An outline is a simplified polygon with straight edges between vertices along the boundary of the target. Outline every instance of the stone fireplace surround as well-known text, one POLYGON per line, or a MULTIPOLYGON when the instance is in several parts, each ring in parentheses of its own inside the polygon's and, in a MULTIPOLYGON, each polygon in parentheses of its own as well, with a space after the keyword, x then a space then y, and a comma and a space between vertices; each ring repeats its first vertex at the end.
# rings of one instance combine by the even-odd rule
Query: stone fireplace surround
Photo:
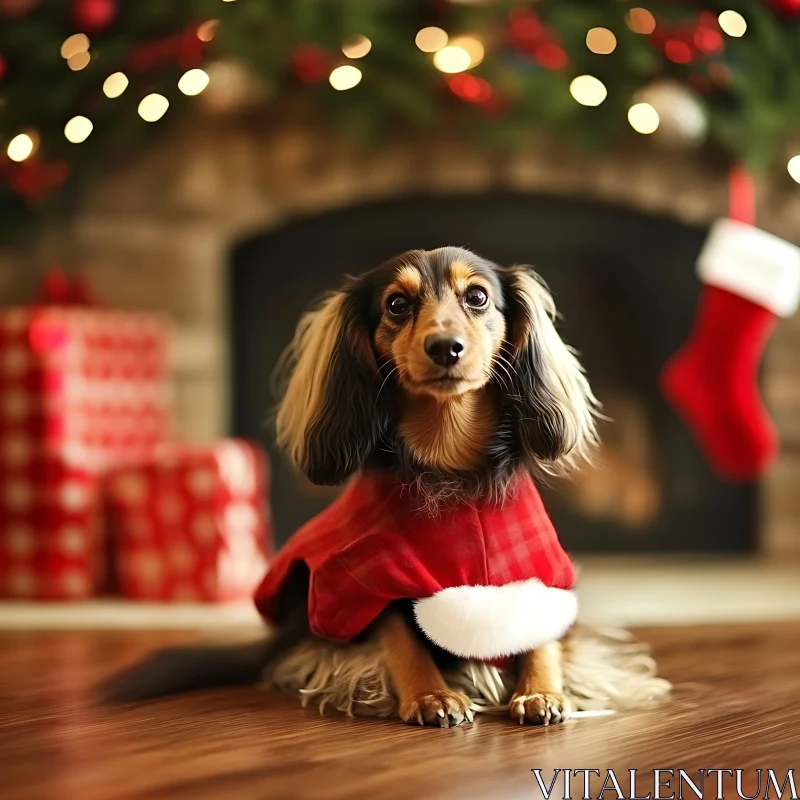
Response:
MULTIPOLYGON (((412 194, 473 194, 501 190, 591 199, 702 226, 727 212, 726 172, 703 152, 668 152, 655 149, 640 137, 613 151, 579 153, 532 137, 529 149, 512 154, 489 153, 471 148, 445 134, 413 136, 368 152, 338 140, 312 121, 294 114, 279 122, 234 118, 186 120, 130 160, 113 166, 87 190, 71 218, 46 225, 32 242, 0 250, 0 306, 29 301, 44 267, 52 262, 85 269, 105 303, 121 307, 166 311, 175 322, 174 362, 177 431, 187 440, 202 441, 226 433, 229 417, 227 273, 232 247, 246 235, 277 228, 291 220, 355 204, 412 194)), ((765 398, 782 436, 783 450, 778 462, 762 482, 760 551, 768 555, 800 554, 800 442, 800 315, 781 322, 768 350, 763 375, 765 398)), ((800 191, 779 174, 760 183, 759 225, 789 240, 800 241, 800 191)))

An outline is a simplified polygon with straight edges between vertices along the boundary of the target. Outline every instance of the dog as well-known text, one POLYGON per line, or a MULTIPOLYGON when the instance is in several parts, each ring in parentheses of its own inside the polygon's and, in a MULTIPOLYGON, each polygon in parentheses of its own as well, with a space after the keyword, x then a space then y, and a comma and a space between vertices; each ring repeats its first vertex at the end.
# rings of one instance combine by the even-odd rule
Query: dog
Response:
MULTIPOLYGON (((302 318, 279 368, 285 378, 276 418, 277 440, 290 459, 314 484, 337 485, 364 473, 401 488, 397 497, 412 497, 416 514, 429 521, 429 531, 437 531, 437 520, 465 508, 503 508, 528 481, 568 473, 590 457, 597 443, 596 423, 601 411, 576 355, 557 334, 555 304, 543 281, 527 266, 502 267, 458 246, 430 250, 411 250, 345 283, 302 318)), ((268 615, 277 625, 277 633, 266 642, 235 648, 169 649, 111 679, 102 689, 107 700, 136 700, 194 688, 254 682, 300 644, 320 633, 309 625, 309 568, 301 562, 289 571, 276 592, 268 615)), ((469 698, 448 685, 441 670, 449 655, 421 631, 412 596, 389 599, 359 635, 378 645, 396 698, 397 715, 407 723, 455 726, 473 717, 469 698)), ((551 724, 567 719, 571 706, 565 695, 560 628, 556 639, 513 652, 517 681, 508 703, 509 714, 520 723, 551 724)), ((373 501, 381 503, 381 488, 373 501)))

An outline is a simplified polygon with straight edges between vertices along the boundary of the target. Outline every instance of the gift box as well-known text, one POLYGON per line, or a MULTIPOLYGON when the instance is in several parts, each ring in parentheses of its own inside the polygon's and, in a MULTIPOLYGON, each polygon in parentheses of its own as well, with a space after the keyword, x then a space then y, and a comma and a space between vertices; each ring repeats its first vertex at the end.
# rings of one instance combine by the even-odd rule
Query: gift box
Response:
POLYGON ((150 458, 155 450, 170 434, 170 404, 167 361, 168 327, 160 317, 84 306, 55 305, 45 302, 37 306, 0 311, 0 597, 39 599, 77 599, 92 596, 104 587, 105 545, 100 497, 102 476, 115 466, 141 463, 150 458))
POLYGON ((48 305, 0 311, 0 453, 23 449, 83 467, 98 475, 114 467, 143 462, 170 434, 170 405, 167 358, 168 324, 158 316, 104 309, 48 305))
POLYGON ((157 601, 216 601, 249 598, 266 570, 270 522, 266 505, 267 475, 265 456, 257 446, 232 438, 207 446, 171 445, 160 449, 150 463, 117 471, 109 481, 107 495, 119 591, 126 598, 157 601))
POLYGON ((101 503, 98 480, 88 469, 71 465, 57 458, 41 456, 13 449, 4 454, 15 453, 15 457, 0 462, 0 597, 19 599, 53 600, 84 599, 97 593, 105 578, 105 567, 101 542, 101 503))

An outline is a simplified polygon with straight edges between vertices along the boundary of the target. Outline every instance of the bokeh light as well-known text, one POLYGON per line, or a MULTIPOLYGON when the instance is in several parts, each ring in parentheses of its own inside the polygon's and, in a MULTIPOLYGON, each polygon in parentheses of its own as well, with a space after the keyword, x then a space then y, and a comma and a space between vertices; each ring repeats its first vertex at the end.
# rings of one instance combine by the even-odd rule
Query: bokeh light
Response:
POLYGON ((366 56, 372 48, 372 43, 370 39, 362 35, 357 35, 347 39, 343 44, 341 49, 343 53, 347 58, 356 59, 366 56))
POLYGON ((586 45, 589 50, 596 54, 610 54, 615 50, 617 43, 616 37, 612 31, 606 28, 600 27, 596 27, 589 30, 586 37, 586 45))
POLYGON ((61 57, 66 60, 75 55, 88 51, 90 46, 90 40, 84 33, 78 33, 70 36, 63 42, 60 51, 61 57))
POLYGON ((656 27, 656 21, 654 16, 649 10, 639 7, 631 8, 626 17, 626 22, 628 26, 633 32, 646 35, 653 33, 656 27))
POLYGON ((342 91, 350 89, 356 86, 362 79, 362 71, 353 65, 343 65, 333 69, 329 76, 329 81, 332 87, 338 91, 342 91))
POLYGON ((118 97, 125 91, 129 84, 127 76, 121 72, 116 72, 106 78, 103 85, 103 93, 109 98, 114 98, 118 97))
POLYGON ((86 116, 75 116, 66 123, 64 130, 64 134, 68 141, 72 143, 80 143, 86 140, 93 130, 93 124, 86 116))
POLYGON ((7 147, 7 155, 12 161, 21 162, 25 160, 33 154, 37 148, 38 144, 38 135, 31 133, 21 133, 11 139, 7 147))
POLYGON ((791 178, 800 184, 800 155, 796 155, 790 159, 787 165, 787 169, 791 178))
POLYGON ((205 42, 209 42, 213 40, 216 34, 217 29, 219 25, 219 20, 215 19, 205 21, 199 25, 196 33, 198 40, 205 42))
POLYGON ((446 46, 448 42, 448 34, 442 29, 438 27, 427 27, 420 30, 417 34, 415 40, 416 46, 424 52, 437 52, 446 46))
POLYGON ((138 112, 142 119, 149 122, 153 122, 159 120, 166 112, 169 106, 169 102, 165 96, 156 93, 152 93, 143 98, 138 107, 138 112))
POLYGON ((725 10, 719 14, 718 20, 721 28, 728 35, 735 38, 743 36, 747 29, 747 23, 744 17, 739 13, 733 10, 725 10))
POLYGON ((91 57, 88 51, 82 51, 84 52, 79 52, 72 55, 67 59, 67 66, 73 71, 79 71, 85 68, 90 63, 91 57))
POLYGON ((693 51, 689 44, 683 41, 676 39, 669 39, 664 46, 664 51, 667 58, 674 63, 685 64, 690 63, 693 58, 693 51))
POLYGON ((433 59, 433 64, 439 71, 452 74, 462 72, 468 69, 472 63, 472 59, 468 51, 462 47, 453 45, 447 45, 435 53, 433 59))
POLYGON ((465 73, 460 73, 448 79, 448 84, 452 92, 458 97, 466 102, 477 103, 483 103, 491 99, 493 92, 491 85, 484 79, 465 73))
POLYGON ((641 134, 651 134, 656 131, 660 123, 659 116, 655 108, 648 103, 638 103, 631 106, 628 112, 628 120, 633 129, 641 134))
POLYGON ((179 90, 184 94, 190 96, 194 96, 199 94, 209 85, 209 75, 203 70, 198 68, 192 69, 184 73, 179 80, 178 85, 179 90))
POLYGON ((574 99, 579 103, 586 106, 598 106, 607 98, 607 90, 604 84, 600 80, 593 76, 589 75, 582 75, 574 78, 570 85, 570 92, 574 99))
POLYGON ((469 68, 475 67, 483 61, 485 50, 481 41, 474 37, 468 36, 462 36, 450 40, 450 46, 459 47, 466 51, 470 57, 470 61, 469 68))

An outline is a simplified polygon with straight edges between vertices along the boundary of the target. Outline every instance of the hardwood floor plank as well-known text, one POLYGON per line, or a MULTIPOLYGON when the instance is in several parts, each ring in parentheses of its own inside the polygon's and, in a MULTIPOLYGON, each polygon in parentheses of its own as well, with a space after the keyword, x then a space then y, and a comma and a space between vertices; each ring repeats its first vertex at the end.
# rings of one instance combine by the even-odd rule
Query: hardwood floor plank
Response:
MULTIPOLYGON (((695 777, 701 768, 743 769, 743 790, 755 793, 755 768, 771 768, 783 778, 790 767, 800 782, 800 622, 780 624, 651 629, 638 633, 653 643, 662 673, 676 683, 675 699, 659 708, 602 718, 583 719, 547 729, 522 727, 504 718, 479 718, 475 725, 448 730, 407 727, 399 722, 348 718, 300 708, 295 699, 255 687, 194 694, 136 706, 110 709, 95 706, 89 689, 99 678, 157 646, 194 639, 189 634, 172 632, 18 632, 0 634, 0 796, 5 800, 155 798, 203 800, 210 798, 326 798, 510 798, 539 796, 533 769, 538 767, 549 784, 553 769, 614 769, 616 777, 628 781, 627 769, 639 769, 641 793, 654 792, 652 769, 683 769, 695 777)), ((736 797, 734 778, 725 776, 725 797, 736 797)), ((581 775, 572 778, 572 797, 582 796, 581 775)), ((717 793, 711 777, 706 787, 707 798, 717 793)), ((596 797, 602 781, 594 776, 591 789, 596 797)))

